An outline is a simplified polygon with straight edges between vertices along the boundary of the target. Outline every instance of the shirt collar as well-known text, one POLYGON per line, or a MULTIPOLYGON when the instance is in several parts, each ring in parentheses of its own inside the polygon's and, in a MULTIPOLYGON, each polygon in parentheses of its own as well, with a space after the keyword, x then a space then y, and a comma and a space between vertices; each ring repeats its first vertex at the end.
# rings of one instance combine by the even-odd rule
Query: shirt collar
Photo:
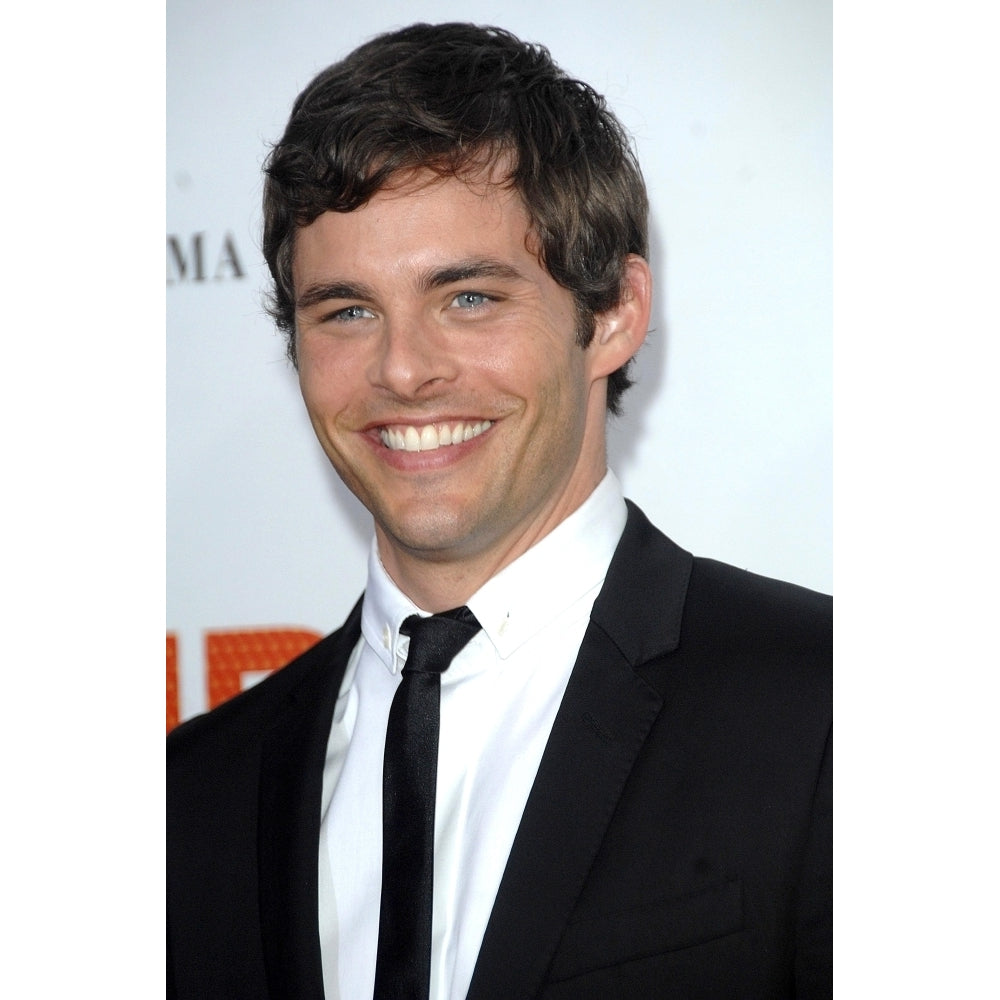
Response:
MULTIPOLYGON (((505 658, 548 625, 570 611, 577 602, 601 585, 626 523, 627 511, 619 480, 609 469, 602 481, 582 505, 525 553, 484 584, 467 602, 500 657, 505 658)), ((370 647, 393 674, 402 668, 409 640, 398 632, 403 621, 412 614, 425 614, 393 583, 381 563, 374 538, 369 552, 368 579, 362 613, 362 634, 370 647)))
POLYGON ((363 636, 368 645, 391 672, 396 673, 400 671, 405 660, 409 642, 408 637, 400 634, 400 625, 413 614, 428 614, 415 605, 394 583, 382 565, 378 552, 377 541, 374 537, 369 550, 367 583, 363 602, 361 627, 363 636))

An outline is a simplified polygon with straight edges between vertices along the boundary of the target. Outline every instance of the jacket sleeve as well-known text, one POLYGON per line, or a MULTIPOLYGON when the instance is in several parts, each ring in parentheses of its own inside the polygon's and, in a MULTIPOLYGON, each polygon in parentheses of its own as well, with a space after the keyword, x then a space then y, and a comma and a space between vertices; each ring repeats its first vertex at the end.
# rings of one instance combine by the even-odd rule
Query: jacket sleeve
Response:
POLYGON ((796 944, 795 975, 797 1000, 827 1000, 833 996, 832 947, 832 730, 828 735, 813 802, 811 827, 806 847, 800 884, 796 920, 796 944))

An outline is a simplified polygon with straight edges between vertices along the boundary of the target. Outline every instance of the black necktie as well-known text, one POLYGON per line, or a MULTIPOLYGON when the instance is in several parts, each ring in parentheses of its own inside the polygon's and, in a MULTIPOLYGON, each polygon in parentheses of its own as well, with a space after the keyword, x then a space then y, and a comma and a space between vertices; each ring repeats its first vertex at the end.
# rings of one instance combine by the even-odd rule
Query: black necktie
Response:
POLYGON ((405 620, 400 631, 411 638, 400 684, 394 696, 388 717, 383 774, 383 848, 381 904, 374 1000, 426 1000, 429 993, 433 889, 434 820, 440 710, 440 675, 481 627, 467 606, 429 617, 414 615, 405 620))

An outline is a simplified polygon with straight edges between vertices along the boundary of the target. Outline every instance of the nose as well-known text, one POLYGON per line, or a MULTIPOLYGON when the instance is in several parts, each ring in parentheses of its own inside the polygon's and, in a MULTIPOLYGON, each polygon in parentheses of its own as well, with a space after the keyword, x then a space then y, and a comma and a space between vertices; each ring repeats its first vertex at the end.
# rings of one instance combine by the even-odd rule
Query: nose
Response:
POLYGON ((370 376, 372 383, 402 398, 418 398, 439 384, 453 379, 457 373, 456 359, 443 334, 427 318, 411 317, 386 321, 380 333, 377 351, 372 361, 370 376))

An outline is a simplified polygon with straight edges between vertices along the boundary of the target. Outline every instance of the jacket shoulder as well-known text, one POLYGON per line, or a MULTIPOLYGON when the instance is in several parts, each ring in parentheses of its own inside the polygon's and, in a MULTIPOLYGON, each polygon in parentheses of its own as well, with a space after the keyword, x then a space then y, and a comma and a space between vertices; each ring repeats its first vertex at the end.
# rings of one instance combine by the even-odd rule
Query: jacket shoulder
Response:
POLYGON ((747 646, 775 651, 828 653, 832 647, 832 597, 795 584, 762 576, 715 560, 696 557, 693 562, 685 604, 683 636, 734 650, 747 646))
POLYGON ((716 560, 691 555, 656 528, 636 505, 629 502, 629 516, 624 534, 610 566, 604 589, 595 604, 594 617, 631 663, 643 663, 672 651, 703 652, 710 657, 742 649, 759 655, 783 649, 829 651, 832 640, 832 598, 794 584, 761 576, 716 560))
POLYGON ((767 698, 828 705, 832 683, 832 598, 798 585, 762 576, 717 560, 690 555, 652 525, 640 510, 630 503, 629 520, 598 605, 601 626, 646 679, 662 693, 676 685, 691 685, 711 692, 734 691, 735 700, 745 700, 740 692, 768 692, 767 698))

